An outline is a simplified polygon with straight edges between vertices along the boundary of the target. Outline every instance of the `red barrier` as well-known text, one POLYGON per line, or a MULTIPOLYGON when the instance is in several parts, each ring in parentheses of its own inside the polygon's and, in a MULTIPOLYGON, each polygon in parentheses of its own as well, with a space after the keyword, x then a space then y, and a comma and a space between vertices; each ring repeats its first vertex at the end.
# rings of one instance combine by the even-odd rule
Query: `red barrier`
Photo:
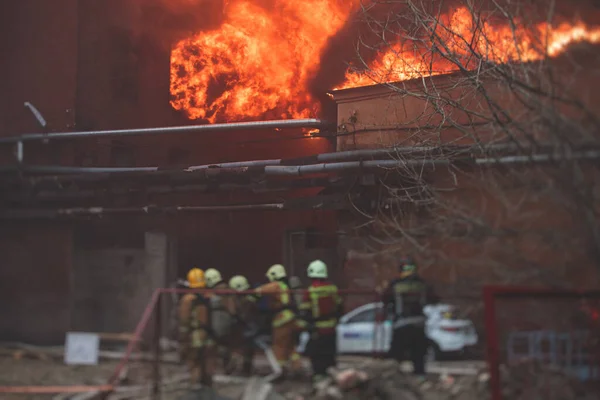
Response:
POLYGON ((485 327, 487 339, 487 358, 490 375, 491 400, 502 400, 500 369, 500 342, 498 333, 499 329, 497 318, 497 300, 503 298, 536 298, 541 299, 554 298, 587 299, 591 298, 596 299, 600 298, 600 291, 584 291, 538 287, 514 286, 485 286, 483 289, 483 298, 485 314, 485 327))

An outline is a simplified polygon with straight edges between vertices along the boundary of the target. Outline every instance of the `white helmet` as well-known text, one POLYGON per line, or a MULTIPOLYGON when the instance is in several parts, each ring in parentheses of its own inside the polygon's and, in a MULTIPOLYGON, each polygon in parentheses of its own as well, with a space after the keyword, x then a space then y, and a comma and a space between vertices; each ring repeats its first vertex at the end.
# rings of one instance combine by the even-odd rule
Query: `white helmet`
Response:
POLYGON ((239 291, 244 291, 249 289, 250 287, 248 280, 243 276, 239 275, 236 275, 230 279, 229 284, 230 288, 239 291))
POLYGON ((307 274, 309 278, 328 278, 328 273, 326 264, 323 261, 319 260, 313 260, 309 265, 307 270, 307 274))
POLYGON ((283 265, 279 264, 275 264, 269 268, 266 274, 267 278, 272 282, 286 277, 288 275, 287 274, 283 265))
POLYGON ((206 270, 204 275, 206 284, 207 287, 211 288, 222 281, 222 277, 220 272, 214 268, 210 268, 206 270))

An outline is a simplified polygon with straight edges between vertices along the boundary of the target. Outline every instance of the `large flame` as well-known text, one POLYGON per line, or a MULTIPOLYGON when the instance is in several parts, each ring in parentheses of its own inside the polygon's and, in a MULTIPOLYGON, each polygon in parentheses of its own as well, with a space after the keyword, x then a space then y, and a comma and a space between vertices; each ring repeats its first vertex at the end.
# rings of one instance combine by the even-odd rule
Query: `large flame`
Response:
MULTIPOLYGON (((308 89, 310 81, 318 71, 320 58, 330 38, 338 32, 356 8, 361 0, 226 0, 222 25, 217 29, 198 33, 177 43, 171 54, 171 104, 175 109, 184 111, 190 119, 205 119, 211 122, 245 119, 254 117, 301 118, 315 115, 318 111, 317 102, 312 98, 308 89)), ((436 25, 428 30, 424 40, 408 40, 392 43, 364 68, 347 70, 345 82, 335 89, 365 86, 378 83, 399 81, 452 72, 458 69, 458 64, 467 69, 476 68, 481 59, 494 63, 529 62, 559 55, 572 43, 585 41, 600 44, 600 28, 592 28, 582 23, 552 25, 545 23, 527 26, 521 21, 515 20, 515 30, 508 24, 479 17, 476 24, 470 11, 463 7, 441 17, 436 25), (432 51, 431 37, 435 37, 436 51, 432 51)))
POLYGON ((310 79, 318 69, 321 54, 330 38, 339 30, 352 10, 353 1, 333 0, 230 0, 226 6, 224 22, 217 30, 199 33, 178 43, 171 53, 171 82, 172 106, 178 110, 185 110, 190 119, 206 119, 211 122, 261 116, 273 111, 279 117, 307 117, 317 112, 317 107, 307 88, 310 79))
POLYGON ((513 30, 509 24, 500 24, 482 20, 476 25, 472 14, 466 7, 456 9, 453 13, 440 17, 440 24, 428 31, 438 36, 435 42, 442 51, 444 56, 431 51, 432 43, 425 40, 416 42, 408 41, 391 45, 364 68, 347 70, 345 82, 335 89, 351 88, 389 82, 394 82, 453 72, 461 66, 467 69, 475 68, 480 59, 498 64, 513 62, 530 62, 560 55, 571 44, 578 42, 600 43, 600 28, 591 28, 580 22, 574 24, 562 23, 556 26, 545 23, 540 23, 528 28, 521 21, 517 21, 513 30))

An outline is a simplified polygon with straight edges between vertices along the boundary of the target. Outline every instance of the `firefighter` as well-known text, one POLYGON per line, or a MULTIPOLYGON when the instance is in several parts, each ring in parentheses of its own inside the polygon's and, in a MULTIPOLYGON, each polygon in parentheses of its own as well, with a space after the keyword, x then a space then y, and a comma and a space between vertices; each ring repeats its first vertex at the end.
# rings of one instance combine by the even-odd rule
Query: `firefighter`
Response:
POLYGON ((269 298, 269 308, 273 316, 271 325, 272 331, 272 344, 273 352, 277 361, 284 371, 286 369, 294 369, 300 359, 300 355, 296 351, 298 325, 292 297, 289 291, 289 284, 287 280, 287 274, 283 265, 275 264, 268 269, 266 275, 270 282, 255 289, 257 295, 267 295, 269 298))
MULTIPOLYGON (((199 293, 187 293, 180 301, 178 312, 180 328, 179 332, 180 354, 186 359, 191 375, 191 383, 193 387, 198 385, 211 386, 213 376, 215 372, 216 350, 215 344, 210 335, 210 309, 206 297, 199 293)), ((205 273, 200 268, 194 268, 189 271, 187 278, 189 287, 196 289, 205 288, 205 273)))
MULTIPOLYGON (((239 331, 240 335, 236 336, 233 340, 238 339, 238 342, 233 344, 241 343, 241 349, 243 360, 242 372, 246 375, 250 375, 252 370, 252 365, 255 349, 254 339, 258 332, 258 327, 255 322, 257 315, 256 297, 249 295, 241 295, 235 297, 235 317, 240 327, 239 331)), ((229 284, 230 288, 237 291, 246 291, 250 289, 250 285, 248 281, 244 276, 236 275, 230 279, 229 284)))
POLYGON ((328 280, 328 273, 327 266, 322 260, 315 260, 309 264, 307 271, 308 278, 312 281, 304 295, 299 307, 302 316, 306 327, 310 334, 310 340, 307 346, 307 354, 311 361, 313 372, 313 384, 327 377, 327 369, 336 365, 337 342, 336 327, 342 312, 342 300, 338 293, 338 288, 328 280))
MULTIPOLYGON (((226 373, 231 357, 231 352, 228 344, 231 334, 231 329, 233 322, 233 316, 235 309, 233 296, 221 293, 208 292, 207 295, 211 313, 211 332, 216 343, 217 343, 218 353, 221 357, 226 373)), ((217 290, 226 290, 230 289, 227 283, 223 280, 220 272, 214 268, 210 268, 205 271, 206 288, 217 290)))
POLYGON ((392 340, 389 355, 399 362, 404 361, 407 352, 413 365, 414 374, 424 378, 425 374, 425 358, 427 346, 427 338, 425 332, 425 324, 426 320, 423 310, 428 301, 428 289, 425 283, 418 274, 416 264, 411 260, 402 260, 399 265, 399 277, 390 282, 383 296, 384 303, 393 310, 394 319, 392 340))

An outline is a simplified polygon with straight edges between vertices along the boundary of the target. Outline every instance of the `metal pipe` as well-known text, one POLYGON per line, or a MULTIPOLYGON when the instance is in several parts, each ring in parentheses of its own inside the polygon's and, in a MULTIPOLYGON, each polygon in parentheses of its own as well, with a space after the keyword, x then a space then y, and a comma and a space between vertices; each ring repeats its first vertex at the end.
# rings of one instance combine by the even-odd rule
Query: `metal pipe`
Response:
POLYGON ((582 159, 595 159, 600 158, 600 151, 590 150, 591 151, 574 152, 570 154, 562 154, 558 153, 554 154, 540 154, 522 155, 506 156, 494 158, 491 157, 487 158, 479 158, 475 159, 475 163, 479 165, 507 164, 540 162, 559 161, 582 159))
POLYGON ((22 141, 18 141, 16 147, 16 156, 18 164, 20 165, 23 163, 24 155, 24 148, 23 143, 22 141))
MULTIPOLYGON (((583 159, 600 159, 600 151, 591 150, 566 154, 555 153, 551 154, 540 154, 505 156, 481 158, 474 158, 468 157, 458 158, 406 160, 379 160, 351 161, 302 165, 280 165, 282 160, 265 160, 264 163, 279 161, 277 165, 260 165, 260 161, 252 161, 254 168, 239 165, 243 163, 238 163, 230 167, 215 168, 210 176, 206 175, 190 176, 190 181, 196 182, 205 179, 215 179, 217 175, 222 175, 231 172, 234 176, 239 176, 263 173, 268 176, 300 176, 314 174, 366 169, 409 167, 434 166, 447 166, 454 162, 474 163, 480 165, 520 164, 583 159)), ((180 170, 160 170, 156 167, 122 168, 92 168, 32 166, 23 166, 20 170, 26 172, 51 173, 80 173, 84 171, 90 172, 111 174, 152 172, 167 175, 205 170, 210 171, 209 166, 201 166, 191 167, 180 170)), ((76 181, 78 176, 61 178, 76 181)), ((62 179, 55 177, 47 177, 51 180, 62 179)), ((34 178, 41 182, 45 178, 34 178)), ((78 178, 83 179, 84 174, 78 178)))
POLYGON ((83 207, 52 209, 19 209, 5 210, 0 213, 0 219, 20 219, 43 218, 76 217, 130 214, 145 214, 149 215, 161 213, 168 214, 183 212, 209 212, 224 211, 228 212, 237 211, 262 210, 280 210, 284 209, 284 203, 267 203, 265 204, 235 205, 223 206, 168 206, 164 207, 152 206, 137 207, 117 208, 91 207, 83 207))
MULTIPOLYGON (((187 167, 183 171, 194 171, 212 168, 249 168, 286 165, 292 166, 297 165, 311 165, 334 162, 362 160, 367 158, 372 159, 376 157, 386 156, 394 161, 399 157, 414 153, 422 153, 426 154, 436 152, 445 153, 449 156, 471 156, 479 152, 477 148, 470 146, 431 147, 422 146, 418 147, 400 147, 354 150, 320 154, 292 159, 278 159, 258 160, 199 165, 187 167)), ((151 172, 161 170, 159 166, 145 167, 76 167, 54 166, 24 166, 21 171, 36 173, 70 174, 85 173, 113 173, 136 172, 151 172)), ((523 162, 510 157, 500 158, 490 158, 482 158, 477 164, 488 164, 518 162, 523 162)), ((485 148, 490 151, 500 151, 519 150, 514 144, 495 144, 485 148)), ((530 161, 545 161, 548 156, 540 155, 522 155, 520 159, 530 161)), ((13 166, 0 167, 0 172, 9 172, 19 170, 13 166)), ((438 160, 428 160, 422 161, 410 160, 425 163, 438 160)), ((533 149, 528 148, 523 150, 532 151, 533 149)))
POLYGON ((437 165, 449 165, 451 160, 409 160, 405 161, 399 160, 380 160, 358 161, 353 161, 333 163, 325 163, 309 165, 293 166, 268 166, 264 167, 265 175, 284 176, 299 176, 322 173, 333 172, 337 172, 356 169, 371 168, 392 168, 414 166, 437 165))
POLYGON ((275 129, 298 128, 322 128, 331 125, 318 119, 295 119, 291 120, 277 120, 261 121, 198 125, 171 127, 126 129, 120 130, 108 130, 69 132, 46 133, 36 133, 0 138, 0 144, 7 143, 13 143, 21 141, 68 139, 90 137, 148 135, 172 133, 172 134, 181 133, 214 132, 259 129, 275 129))

